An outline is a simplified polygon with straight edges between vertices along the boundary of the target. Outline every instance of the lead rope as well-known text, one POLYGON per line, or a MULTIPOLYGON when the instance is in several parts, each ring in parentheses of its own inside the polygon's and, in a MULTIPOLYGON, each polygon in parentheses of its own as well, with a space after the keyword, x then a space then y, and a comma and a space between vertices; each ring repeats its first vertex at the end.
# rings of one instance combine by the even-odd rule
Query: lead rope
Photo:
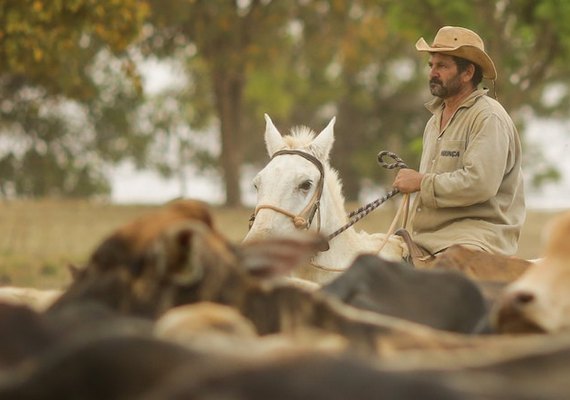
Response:
MULTIPOLYGON (((389 239, 395 232, 397 223, 399 222, 401 217, 403 217, 402 227, 406 229, 408 217, 410 194, 407 193, 403 195, 402 201, 392 222, 387 232, 383 241, 378 250, 379 254, 387 243, 389 239)), ((378 160, 379 164, 388 169, 393 169, 397 168, 400 169, 409 167, 396 154, 388 151, 381 151, 378 155, 378 160), (383 160, 385 156, 391 157, 395 162, 388 163, 383 160)))
MULTIPOLYGON (((328 235, 327 240, 328 242, 355 224, 367 215, 389 199, 401 192, 399 190, 394 188, 387 193, 386 195, 367 204, 352 212, 348 216, 350 222, 328 235)), ((398 156, 394 153, 389 151, 381 151, 377 156, 378 163, 384 168, 389 169, 395 169, 408 168, 407 164, 398 156), (384 157, 389 157, 393 159, 393 162, 388 162, 384 160, 384 157)), ((387 241, 386 238, 382 245, 382 249, 387 241)), ((407 219, 407 210, 405 214, 407 219)), ((398 213, 396 218, 399 218, 398 213)), ((390 235, 385 236, 388 238, 390 235)))
POLYGON ((387 243, 389 239, 394 233, 396 230, 396 226, 401 217, 403 211, 403 222, 402 224, 403 228, 406 228, 408 216, 409 202, 410 195, 407 193, 403 194, 403 198, 401 203, 393 220, 388 230, 385 235, 384 239, 378 250, 378 253, 384 248, 387 243))

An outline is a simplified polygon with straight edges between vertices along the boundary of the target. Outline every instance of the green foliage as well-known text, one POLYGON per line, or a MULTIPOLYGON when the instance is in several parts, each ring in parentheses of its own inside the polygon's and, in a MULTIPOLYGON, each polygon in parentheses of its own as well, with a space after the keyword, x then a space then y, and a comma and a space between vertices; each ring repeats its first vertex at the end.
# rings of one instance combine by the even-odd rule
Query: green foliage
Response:
MULTIPOLYGON (((192 48, 189 59, 203 59, 213 96, 210 110, 221 120, 221 144, 232 149, 221 155, 220 165, 227 156, 239 161, 231 152, 242 151, 249 162, 262 164, 266 159, 262 138, 264 126, 263 113, 269 113, 280 127, 304 124, 319 130, 333 115, 337 116, 336 141, 332 162, 339 170, 349 199, 356 199, 362 178, 367 177, 388 184, 393 177, 376 167, 376 154, 383 149, 397 151, 413 168, 418 166, 423 128, 429 116, 422 104, 429 99, 425 69, 426 57, 415 52, 414 43, 421 35, 430 41, 442 25, 461 25, 479 31, 499 71, 499 82, 484 82, 497 92, 501 101, 522 129, 530 107, 536 115, 567 115, 570 103, 568 89, 557 90, 558 95, 546 102, 544 97, 561 83, 565 86, 570 76, 567 65, 569 37, 565 16, 569 11, 569 6, 557 0, 496 2, 489 0, 468 3, 437 0, 411 0, 403 2, 384 0, 321 0, 282 2, 249 2, 193 1, 188 5, 173 0, 165 1, 152 1, 154 33, 146 41, 155 45, 151 49, 167 56, 176 48, 192 48), (239 112, 239 126, 223 127, 235 122, 219 105, 228 104, 239 112), (221 90, 230 82, 238 83, 234 92, 221 90)), ((189 108, 200 97, 189 99, 189 108)), ((199 76, 189 69, 190 77, 199 76)))
POLYGON ((108 46, 112 52, 123 52, 130 43, 136 38, 147 11, 146 3, 136 0, 109 0, 105 1, 83 0, 5 0, 0 3, 0 74, 7 74, 24 77, 29 83, 39 85, 50 92, 83 98, 92 95, 89 79, 85 76, 85 69, 96 52, 103 46, 108 46))
MULTIPOLYGON (((182 49, 190 49, 185 54, 188 63, 191 83, 207 79, 209 96, 193 96, 190 105, 205 98, 210 100, 210 112, 216 115, 220 125, 221 156, 219 162, 225 180, 227 204, 236 205, 241 202, 240 169, 245 157, 246 133, 251 125, 249 119, 252 115, 242 112, 248 107, 245 103, 246 89, 252 76, 265 70, 281 56, 286 44, 287 28, 296 7, 293 3, 273 1, 269 2, 253 1, 248 2, 212 1, 192 1, 185 3, 174 0, 152 0, 151 5, 153 30, 142 47, 145 54, 151 53, 171 57, 173 53, 184 54, 182 49), (197 74, 196 66, 202 74, 197 74)), ((249 94, 251 99, 256 99, 260 92, 252 86, 249 94)))
POLYGON ((552 166, 548 165, 543 169, 534 174, 532 180, 532 185, 535 187, 539 187, 547 183, 551 182, 555 182, 559 181, 562 177, 560 171, 556 169, 552 166))
POLYGON ((0 3, 0 124, 0 138, 7 143, 0 154, 0 168, 3 172, 0 190, 3 195, 35 197, 52 195, 81 197, 109 193, 110 188, 104 173, 104 163, 136 155, 130 151, 136 142, 129 117, 131 111, 140 101, 140 79, 132 61, 126 51, 129 44, 137 38, 148 9, 145 2, 135 0, 6 0, 0 3))

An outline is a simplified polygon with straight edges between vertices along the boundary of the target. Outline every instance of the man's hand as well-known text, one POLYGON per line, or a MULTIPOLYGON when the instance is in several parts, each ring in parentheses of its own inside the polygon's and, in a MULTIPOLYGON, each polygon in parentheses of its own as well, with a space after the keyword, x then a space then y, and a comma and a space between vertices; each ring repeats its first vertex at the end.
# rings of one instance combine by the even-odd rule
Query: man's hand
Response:
POLYGON ((421 182, 423 178, 423 174, 416 171, 412 169, 404 168, 399 170, 394 180, 393 187, 398 189, 402 193, 413 193, 419 191, 421 187, 421 182))

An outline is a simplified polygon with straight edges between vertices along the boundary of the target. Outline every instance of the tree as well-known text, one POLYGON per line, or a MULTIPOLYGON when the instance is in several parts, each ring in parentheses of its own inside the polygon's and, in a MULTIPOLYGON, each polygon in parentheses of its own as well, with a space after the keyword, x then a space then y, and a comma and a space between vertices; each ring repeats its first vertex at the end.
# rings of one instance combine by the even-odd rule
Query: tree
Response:
POLYGON ((0 155, 0 163, 3 173, 0 190, 3 194, 32 196, 57 195, 86 196, 110 191, 103 170, 103 161, 116 160, 124 155, 125 142, 128 138, 128 112, 140 98, 140 83, 126 47, 137 38, 148 9, 144 2, 136 0, 111 1, 71 0, 67 1, 7 0, 0 3, 0 132, 0 136, 7 145, 0 155))
POLYGON ((183 4, 175 0, 163 1, 151 1, 152 11, 152 22, 155 30, 147 42, 147 51, 165 55, 170 55, 174 49, 187 48, 193 49, 188 59, 200 58, 205 69, 205 76, 193 75, 191 81, 207 79, 210 89, 212 108, 219 120, 221 147, 220 161, 226 188, 226 204, 232 206, 239 205, 241 201, 240 172, 244 157, 244 139, 242 129, 244 91, 249 78, 256 70, 258 65, 268 62, 266 58, 273 59, 272 54, 280 52, 281 33, 288 20, 291 10, 290 3, 283 2, 254 0, 247 2, 194 0, 183 4))
POLYGON ((399 152, 406 159, 417 156, 401 143, 414 141, 426 116, 420 112, 423 99, 417 93, 423 82, 418 74, 419 64, 410 57, 409 34, 405 28, 405 24, 390 13, 392 1, 344 0, 331 2, 310 2, 301 16, 304 27, 303 59, 308 65, 310 89, 326 88, 318 103, 312 109, 305 106, 312 100, 304 97, 298 102, 304 109, 319 115, 324 107, 333 105, 337 116, 336 141, 331 162, 337 167, 345 189, 345 197, 350 200, 357 200, 364 178, 371 177, 379 183, 390 177, 376 165, 376 155, 381 150, 388 149, 399 152), (402 69, 407 69, 408 73, 402 75, 402 69))
MULTIPOLYGON (((426 58, 415 51, 414 43, 421 35, 429 40, 441 26, 451 24, 466 26, 480 32, 499 71, 499 80, 495 87, 487 82, 524 132, 524 117, 531 112, 543 115, 566 115, 569 109, 566 86, 568 77, 568 29, 560 16, 569 16, 569 6, 556 0, 530 1, 496 1, 484 0, 473 3, 446 2, 441 0, 414 0, 403 2, 384 0, 309 0, 290 2, 266 1, 191 1, 187 3, 153 0, 152 29, 146 41, 146 52, 170 57, 177 51, 187 55, 192 108, 199 101, 205 114, 213 113, 219 120, 221 149, 220 162, 226 186, 227 204, 236 205, 240 202, 240 167, 265 158, 262 140, 263 113, 268 111, 279 126, 290 126, 302 123, 318 129, 333 115, 337 115, 336 140, 332 162, 339 170, 348 199, 356 199, 364 177, 373 178, 375 182, 391 182, 391 176, 377 168, 375 157, 379 150, 386 149, 398 152, 413 168, 418 165, 423 127, 429 116, 422 104, 430 98, 425 73, 426 58)), ((190 118, 190 127, 198 127, 190 118)))
MULTIPOLYGON (((333 89, 320 101, 324 106, 334 105, 337 116, 337 139, 332 162, 337 165, 349 199, 356 199, 363 177, 373 177, 376 182, 392 180, 390 176, 379 171, 373 157, 381 148, 396 151, 412 166, 418 165, 423 127, 429 116, 423 105, 429 98, 424 67, 428 58, 415 51, 414 43, 421 35, 430 41, 441 26, 448 25, 466 26, 480 33, 499 71, 498 82, 484 82, 513 116, 522 135, 527 119, 535 116, 568 117, 570 96, 568 89, 570 70, 568 60, 570 41, 570 29, 563 21, 570 16, 570 4, 554 0, 530 1, 497 1, 485 0, 472 3, 448 2, 437 0, 416 0, 401 2, 339 0, 306 2, 305 11, 312 9, 303 18, 305 52, 301 60, 309 65, 309 85, 313 90, 323 85, 333 89)), ((300 115, 315 111, 309 98, 300 97, 297 102, 303 106, 300 115)), ((543 178, 554 179, 558 176, 551 167, 542 167, 548 172, 543 178)))

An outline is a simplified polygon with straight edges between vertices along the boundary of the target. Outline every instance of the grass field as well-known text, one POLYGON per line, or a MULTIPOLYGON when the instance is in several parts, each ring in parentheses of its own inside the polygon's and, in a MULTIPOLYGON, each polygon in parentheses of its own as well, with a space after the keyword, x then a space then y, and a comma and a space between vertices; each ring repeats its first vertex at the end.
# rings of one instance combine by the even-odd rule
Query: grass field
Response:
MULTIPOLYGON (((79 201, 45 201, 0 202, 0 284, 24 285, 45 288, 61 287, 69 282, 68 264, 82 265, 99 242, 116 228, 138 216, 158 206, 124 205, 114 205, 102 203, 79 201)), ((518 255, 524 258, 535 258, 541 255, 541 232, 544 225, 561 211, 544 212, 528 212, 520 242, 518 255)), ((229 209, 213 207, 212 209, 217 227, 231 240, 240 241, 247 232, 248 220, 252 210, 248 208, 229 209)), ((356 225, 356 229, 362 229, 371 232, 381 232, 387 230, 393 217, 395 209, 383 206, 370 214, 356 225)), ((348 204, 347 211, 355 209, 359 206, 348 204)))

